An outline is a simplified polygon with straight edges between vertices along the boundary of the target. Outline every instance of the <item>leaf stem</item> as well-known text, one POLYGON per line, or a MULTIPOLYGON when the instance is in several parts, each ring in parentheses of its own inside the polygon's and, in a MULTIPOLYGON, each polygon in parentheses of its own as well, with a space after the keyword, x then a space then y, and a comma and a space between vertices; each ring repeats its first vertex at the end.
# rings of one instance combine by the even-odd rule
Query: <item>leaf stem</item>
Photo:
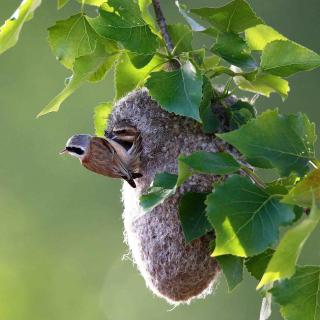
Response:
POLYGON ((171 55, 174 48, 173 43, 168 31, 166 21, 160 6, 160 0, 152 0, 152 2, 157 21, 159 27, 165 43, 167 49, 169 54, 171 55))
POLYGON ((254 173, 254 171, 247 167, 243 165, 242 164, 241 168, 256 184, 263 188, 266 188, 266 186, 265 184, 259 176, 254 173))

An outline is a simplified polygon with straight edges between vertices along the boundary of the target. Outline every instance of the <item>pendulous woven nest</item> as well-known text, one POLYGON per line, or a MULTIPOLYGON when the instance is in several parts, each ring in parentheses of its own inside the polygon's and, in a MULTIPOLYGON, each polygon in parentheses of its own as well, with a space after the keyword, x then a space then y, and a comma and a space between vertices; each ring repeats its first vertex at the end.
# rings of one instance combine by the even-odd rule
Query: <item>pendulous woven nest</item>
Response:
MULTIPOLYGON (((199 192, 208 192, 212 190, 212 185, 219 177, 198 174, 193 176, 178 189, 176 193, 146 215, 139 205, 139 198, 149 187, 156 173, 166 172, 177 173, 177 157, 181 154, 187 155, 197 150, 202 150, 214 152, 225 150, 239 159, 239 155, 231 147, 212 135, 204 134, 199 124, 191 119, 175 115, 164 110, 154 101, 150 97, 146 88, 131 93, 117 102, 109 119, 108 130, 112 130, 118 124, 125 122, 136 127, 141 134, 143 143, 142 162, 142 171, 143 177, 135 180, 137 188, 133 189, 127 183, 123 183, 122 196, 124 208, 123 215, 125 240, 128 245, 133 259, 146 282, 147 286, 157 295, 164 298, 170 303, 188 303, 194 298, 204 297, 211 292, 219 274, 219 267, 216 260, 210 256, 208 245, 214 237, 213 232, 186 245, 178 215, 179 202, 183 193, 188 191, 199 192)), ((220 131, 227 131, 227 124, 222 115, 220 131)), ((230 97, 223 102, 229 106, 235 102, 235 97, 230 97)), ((212 105, 213 109, 217 112, 224 107, 217 103, 212 105)))

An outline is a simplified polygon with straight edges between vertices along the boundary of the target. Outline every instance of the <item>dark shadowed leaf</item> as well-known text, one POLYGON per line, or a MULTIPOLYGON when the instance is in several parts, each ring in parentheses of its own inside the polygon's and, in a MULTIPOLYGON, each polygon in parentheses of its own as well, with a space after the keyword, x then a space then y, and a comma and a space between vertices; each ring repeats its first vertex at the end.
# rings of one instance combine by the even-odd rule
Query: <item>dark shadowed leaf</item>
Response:
POLYGON ((239 129, 228 133, 220 134, 218 136, 227 142, 235 146, 241 153, 245 155, 249 162, 255 166, 265 168, 277 168, 282 176, 289 176, 292 171, 300 175, 305 174, 308 169, 308 163, 310 159, 314 159, 315 155, 314 146, 316 139, 314 124, 310 122, 306 115, 299 113, 295 115, 280 115, 277 110, 270 110, 265 112, 239 129))
POLYGON ((236 256, 228 255, 224 255, 222 256, 216 257, 217 260, 221 269, 222 270, 227 282, 229 292, 230 292, 237 287, 236 286, 242 282, 243 278, 243 258, 238 257, 236 256))
POLYGON ((230 114, 230 118, 229 120, 230 124, 230 128, 233 130, 237 129, 248 122, 250 120, 256 117, 256 111, 254 107, 249 103, 245 101, 239 100, 236 103, 231 106, 229 110, 230 114))
POLYGON ((245 263, 246 267, 250 274, 258 280, 260 280, 261 279, 274 252, 274 250, 270 248, 269 248, 260 254, 246 259, 245 263))
POLYGON ((204 202, 208 193, 198 193, 190 192, 185 194, 184 194, 180 202, 179 210, 179 214, 180 220, 185 238, 187 242, 191 242, 191 241, 200 237, 212 230, 212 227, 208 220, 206 216, 206 207, 204 202))
POLYGON ((236 172, 240 169, 240 165, 230 154, 221 152, 211 152, 200 151, 190 154, 192 155, 186 156, 180 155, 179 160, 183 162, 189 166, 195 171, 199 172, 204 173, 219 175, 224 175, 236 172))
POLYGON ((219 127, 220 123, 218 119, 215 114, 214 114, 212 105, 214 98, 214 94, 212 86, 210 81, 207 77, 203 76, 202 98, 200 106, 200 115, 202 123, 202 130, 206 133, 215 133, 219 127))
POLYGON ((231 32, 238 33, 243 31, 248 28, 252 27, 258 24, 263 24, 263 21, 257 17, 255 13, 247 2, 243 0, 235 0, 222 7, 213 8, 207 7, 203 8, 191 9, 191 12, 196 14, 210 22, 214 27, 223 32, 231 32))
POLYGON ((156 175, 152 185, 148 190, 146 194, 142 195, 140 198, 140 204, 146 212, 150 211, 158 205, 160 204, 171 195, 174 194, 177 180, 177 175, 166 173, 161 173, 156 175))
POLYGON ((218 256, 228 254, 245 257, 259 254, 275 243, 278 239, 280 226, 288 223, 295 218, 292 207, 284 205, 277 200, 275 196, 269 195, 268 193, 251 182, 249 178, 237 175, 233 175, 222 183, 215 187, 213 191, 207 198, 207 212, 208 218, 214 228, 216 235, 216 246, 212 256, 218 256))
POLYGON ((234 33, 223 33, 219 34, 217 38, 215 43, 211 49, 211 51, 225 60, 231 64, 237 66, 246 71, 251 71, 257 68, 257 65, 254 59, 251 55, 251 51, 244 40, 238 35, 234 33))
POLYGON ((320 320, 320 267, 316 266, 306 266, 304 267, 298 267, 296 272, 291 279, 275 283, 273 288, 271 291, 274 301, 280 305, 280 311, 285 320, 320 320))
POLYGON ((152 72, 149 79, 147 80, 146 85, 152 98, 160 104, 162 108, 170 112, 180 115, 192 118, 199 121, 200 119, 199 110, 202 94, 202 87, 203 79, 201 75, 189 61, 176 70, 168 72, 164 71, 152 72))

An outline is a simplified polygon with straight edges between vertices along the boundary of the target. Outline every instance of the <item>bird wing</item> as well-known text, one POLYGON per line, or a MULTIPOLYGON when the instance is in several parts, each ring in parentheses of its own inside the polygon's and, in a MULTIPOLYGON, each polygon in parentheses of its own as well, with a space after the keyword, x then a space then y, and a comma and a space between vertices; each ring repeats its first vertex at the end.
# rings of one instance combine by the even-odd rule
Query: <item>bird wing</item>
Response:
POLYGON ((108 172, 110 171, 111 176, 117 177, 122 177, 126 179, 132 179, 131 174, 128 166, 125 160, 122 159, 122 152, 119 153, 118 150, 120 148, 114 148, 113 144, 109 143, 109 141, 103 138, 97 137, 93 137, 90 149, 92 147, 91 153, 95 153, 96 160, 94 161, 99 161, 98 157, 99 153, 102 157, 102 161, 100 165, 105 166, 104 170, 108 172), (106 159, 107 161, 103 160, 106 159), (108 157, 108 159, 105 158, 108 157))

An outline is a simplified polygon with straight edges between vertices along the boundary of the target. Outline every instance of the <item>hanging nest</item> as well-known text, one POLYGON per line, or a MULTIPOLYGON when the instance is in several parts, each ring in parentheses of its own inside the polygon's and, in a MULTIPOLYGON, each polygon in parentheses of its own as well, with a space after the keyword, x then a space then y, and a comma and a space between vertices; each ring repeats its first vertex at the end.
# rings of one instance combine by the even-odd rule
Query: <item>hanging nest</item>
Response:
MULTIPOLYGON (((229 145, 212 135, 204 134, 199 123, 191 119, 166 112, 148 94, 146 88, 131 93, 117 102, 110 117, 107 130, 111 131, 118 125, 125 123, 134 127, 141 133, 143 146, 142 157, 142 171, 143 177, 135 180, 138 188, 134 189, 124 182, 122 190, 124 231, 125 240, 128 245, 133 259, 146 282, 147 286, 157 295, 164 298, 171 303, 189 302, 194 298, 204 297, 211 292, 220 272, 217 261, 210 256, 209 244, 214 238, 213 232, 206 235, 187 244, 184 237, 178 215, 179 202, 184 192, 210 192, 214 182, 222 178, 217 176, 198 174, 194 175, 178 188, 176 193, 155 208, 151 212, 145 213, 139 204, 139 197, 145 193, 157 173, 165 172, 177 174, 177 157, 181 154, 188 155, 193 152, 200 150, 214 152, 227 151, 239 159, 239 154, 229 145)), ((228 122, 222 111, 226 109, 219 103, 212 103, 213 110, 220 119, 220 131, 228 131, 228 122)), ((232 105, 236 102, 236 97, 230 97, 224 100, 224 105, 232 105)))

